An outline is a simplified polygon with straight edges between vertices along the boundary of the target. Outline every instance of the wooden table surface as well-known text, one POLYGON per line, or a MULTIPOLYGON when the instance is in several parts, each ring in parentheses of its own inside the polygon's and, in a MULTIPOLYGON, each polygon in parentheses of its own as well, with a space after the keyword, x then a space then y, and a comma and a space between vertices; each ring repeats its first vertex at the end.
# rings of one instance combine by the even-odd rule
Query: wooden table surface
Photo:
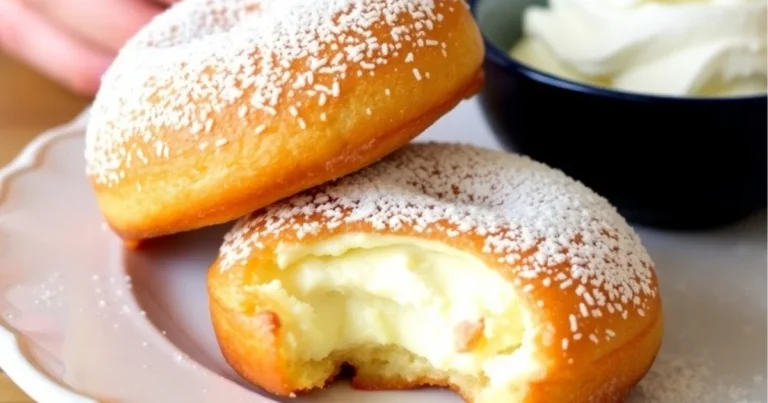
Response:
MULTIPOLYGON (((20 64, 8 58, 0 52, 0 167, 5 165, 33 138, 45 129, 64 123, 75 117, 87 104, 89 100, 74 95, 20 64)), ((0 403, 27 403, 32 401, 23 393, 2 373, 0 368, 0 403)))

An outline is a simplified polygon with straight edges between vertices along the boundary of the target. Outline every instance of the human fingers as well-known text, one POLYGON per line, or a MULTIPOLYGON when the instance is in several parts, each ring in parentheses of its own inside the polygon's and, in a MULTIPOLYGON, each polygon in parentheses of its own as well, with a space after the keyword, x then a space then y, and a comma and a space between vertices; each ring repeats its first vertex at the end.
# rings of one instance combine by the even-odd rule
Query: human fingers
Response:
POLYGON ((23 0, 49 20, 76 37, 108 52, 116 53, 130 37, 134 35, 139 29, 156 15, 164 10, 165 6, 145 0, 23 0))
POLYGON ((112 61, 112 55, 106 52, 92 47, 49 22, 25 4, 12 0, 0 0, 0 48, 12 56, 18 58, 77 93, 90 96, 97 90, 101 76, 112 61))

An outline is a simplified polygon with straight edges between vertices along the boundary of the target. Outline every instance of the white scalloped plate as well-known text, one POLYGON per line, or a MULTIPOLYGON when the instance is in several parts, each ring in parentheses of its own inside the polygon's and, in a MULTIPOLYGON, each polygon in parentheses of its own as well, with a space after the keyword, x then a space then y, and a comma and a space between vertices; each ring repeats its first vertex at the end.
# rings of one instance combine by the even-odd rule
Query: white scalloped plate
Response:
MULTIPOLYGON (((83 129, 88 118, 86 113, 71 123, 40 136, 8 167, 0 171, 0 366, 35 400, 52 403, 106 401, 135 402, 268 402, 267 398, 241 380, 225 363, 218 350, 208 318, 204 281, 207 266, 213 259, 227 225, 168 238, 138 252, 124 251, 118 238, 105 228, 83 173, 83 129)), ((668 326, 662 352, 653 369, 629 399, 633 402, 685 403, 720 402, 766 402, 766 235, 764 214, 733 228, 704 234, 688 235, 639 230, 658 266, 668 326)), ((498 147, 473 100, 460 106, 421 137, 498 147)), ((452 393, 432 390, 405 392, 355 392, 341 382, 329 390, 301 398, 300 402, 362 402, 435 403, 460 402, 452 393)))

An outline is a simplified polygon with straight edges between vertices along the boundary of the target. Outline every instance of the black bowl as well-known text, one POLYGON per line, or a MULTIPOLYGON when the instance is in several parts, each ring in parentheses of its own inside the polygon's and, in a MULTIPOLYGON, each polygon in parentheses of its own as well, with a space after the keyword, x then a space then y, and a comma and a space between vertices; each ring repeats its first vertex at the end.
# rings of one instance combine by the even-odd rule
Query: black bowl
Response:
POLYGON ((522 12, 525 7, 542 1, 530 0, 470 0, 471 7, 485 39, 487 51, 485 64, 486 84, 479 97, 483 111, 495 134, 507 148, 560 169, 608 199, 628 221, 642 225, 668 229, 703 229, 729 224, 742 219, 765 206, 768 192, 768 96, 732 98, 678 98, 626 93, 586 85, 559 78, 523 65, 509 57, 508 51, 521 36, 522 12))

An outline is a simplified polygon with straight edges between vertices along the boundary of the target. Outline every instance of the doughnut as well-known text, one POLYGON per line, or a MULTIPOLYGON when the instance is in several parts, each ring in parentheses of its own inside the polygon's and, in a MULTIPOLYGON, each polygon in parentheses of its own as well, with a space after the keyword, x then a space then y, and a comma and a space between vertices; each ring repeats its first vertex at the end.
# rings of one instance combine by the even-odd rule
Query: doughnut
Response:
POLYGON ((86 172, 105 220, 124 240, 142 240, 232 221, 271 203, 372 164, 407 143, 468 96, 475 95, 483 83, 482 65, 485 49, 478 29, 465 0, 184 0, 154 19, 128 41, 102 79, 102 84, 92 106, 85 142, 86 172))
POLYGON ((664 326, 655 267, 636 233, 606 200, 565 174, 522 156, 465 145, 415 142, 362 170, 290 197, 240 219, 226 236, 207 277, 210 312, 218 344, 227 362, 243 379, 277 396, 293 396, 325 388, 347 366, 354 368, 352 386, 368 390, 408 389, 431 386, 451 389, 471 403, 619 402, 645 374, 659 351, 664 326))

